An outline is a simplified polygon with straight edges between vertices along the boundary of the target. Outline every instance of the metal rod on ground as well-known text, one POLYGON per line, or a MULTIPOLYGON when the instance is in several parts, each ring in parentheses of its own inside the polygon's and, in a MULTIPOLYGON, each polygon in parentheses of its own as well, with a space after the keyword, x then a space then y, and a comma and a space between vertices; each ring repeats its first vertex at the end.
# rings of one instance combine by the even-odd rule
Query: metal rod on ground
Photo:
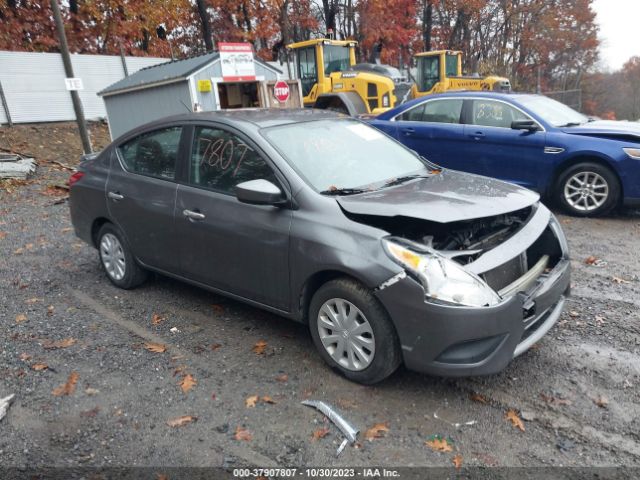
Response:
MULTIPOLYGON (((73 78, 74 75, 62 18, 57 0, 50 1, 59 38, 61 55, 62 56, 65 72, 67 78, 73 78)), ((87 129, 81 102, 78 92, 75 90, 70 90, 71 97, 82 142, 84 153, 91 153, 92 149, 87 129)))
POLYGON ((12 127, 13 123, 11 117, 8 104, 3 90, 1 82, 0 83, 0 100, 2 103, 6 116, 9 126, 12 127))

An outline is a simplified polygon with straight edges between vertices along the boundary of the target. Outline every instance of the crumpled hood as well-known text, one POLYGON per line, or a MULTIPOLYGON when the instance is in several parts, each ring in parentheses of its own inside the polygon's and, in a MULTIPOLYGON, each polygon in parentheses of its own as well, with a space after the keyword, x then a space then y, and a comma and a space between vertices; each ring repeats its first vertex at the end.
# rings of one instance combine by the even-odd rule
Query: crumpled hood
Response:
POLYGON ((570 134, 602 136, 617 137, 632 137, 640 142, 640 122, 634 122, 615 121, 605 120, 600 120, 587 123, 583 125, 572 127, 568 127, 561 129, 565 133, 570 134))
POLYGON ((508 213, 527 207, 538 201, 539 194, 514 185, 485 177, 448 170, 427 178, 410 181, 404 184, 358 195, 336 197, 339 204, 346 212, 354 214, 385 216, 389 217, 402 216, 443 223, 487 217, 508 213))

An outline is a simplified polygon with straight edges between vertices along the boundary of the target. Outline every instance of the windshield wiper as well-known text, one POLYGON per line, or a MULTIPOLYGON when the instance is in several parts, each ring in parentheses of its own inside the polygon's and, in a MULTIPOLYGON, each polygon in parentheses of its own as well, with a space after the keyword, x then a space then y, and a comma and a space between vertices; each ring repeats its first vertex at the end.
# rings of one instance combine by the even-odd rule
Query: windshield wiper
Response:
POLYGON ((353 195, 367 192, 371 192, 369 190, 358 188, 331 188, 333 189, 328 189, 320 192, 320 194, 327 195, 333 195, 337 196, 342 195, 353 195))
POLYGON ((415 174, 411 175, 408 175, 395 178, 388 181, 384 183, 384 184, 381 188, 397 185, 401 184, 413 179, 422 178, 428 178, 428 176, 423 174, 415 174))
POLYGON ((569 122, 565 124, 559 126, 560 128, 567 127, 572 127, 582 125, 582 122, 569 122))

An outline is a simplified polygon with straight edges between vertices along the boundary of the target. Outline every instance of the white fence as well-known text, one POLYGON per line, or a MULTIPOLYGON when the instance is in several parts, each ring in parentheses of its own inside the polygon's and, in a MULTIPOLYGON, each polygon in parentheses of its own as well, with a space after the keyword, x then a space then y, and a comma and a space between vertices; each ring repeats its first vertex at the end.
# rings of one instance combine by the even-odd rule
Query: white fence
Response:
MULTIPOLYGON (((0 80, 8 106, 11 118, 14 123, 65 121, 76 120, 70 95, 65 86, 65 74, 61 56, 54 53, 37 53, 0 51, 0 80)), ((102 97, 97 96, 97 92, 125 77, 121 58, 117 56, 75 54, 71 56, 75 77, 82 78, 84 90, 79 92, 87 120, 107 117, 102 97)), ((125 57, 129 75, 142 68, 164 62, 169 59, 153 57, 125 57)), ((0 104, 0 124, 8 123, 4 108, 0 104)))

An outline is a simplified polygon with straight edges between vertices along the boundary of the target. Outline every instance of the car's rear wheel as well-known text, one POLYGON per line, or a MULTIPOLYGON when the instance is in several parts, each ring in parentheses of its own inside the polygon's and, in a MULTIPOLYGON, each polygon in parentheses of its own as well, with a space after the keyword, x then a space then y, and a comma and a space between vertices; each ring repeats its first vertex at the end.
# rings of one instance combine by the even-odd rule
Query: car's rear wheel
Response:
POLYGON ((106 223, 101 228, 98 233, 97 242, 99 253, 101 263, 109 280, 115 285, 120 288, 129 289, 136 287, 145 281, 147 277, 147 272, 138 265, 133 256, 129 247, 119 229, 112 224, 106 223))
POLYGON ((577 216, 596 216, 606 214, 618 205, 620 194, 620 186, 618 180, 613 172, 605 166, 592 162, 583 162, 567 168, 559 177, 556 190, 557 202, 567 213, 577 216))
POLYGON ((315 344, 325 362, 351 380, 365 384, 377 383, 392 374, 401 363, 401 355, 397 333, 387 313, 369 289, 350 279, 342 278, 328 282, 317 291, 311 302, 309 312, 309 322, 311 334, 315 344))

